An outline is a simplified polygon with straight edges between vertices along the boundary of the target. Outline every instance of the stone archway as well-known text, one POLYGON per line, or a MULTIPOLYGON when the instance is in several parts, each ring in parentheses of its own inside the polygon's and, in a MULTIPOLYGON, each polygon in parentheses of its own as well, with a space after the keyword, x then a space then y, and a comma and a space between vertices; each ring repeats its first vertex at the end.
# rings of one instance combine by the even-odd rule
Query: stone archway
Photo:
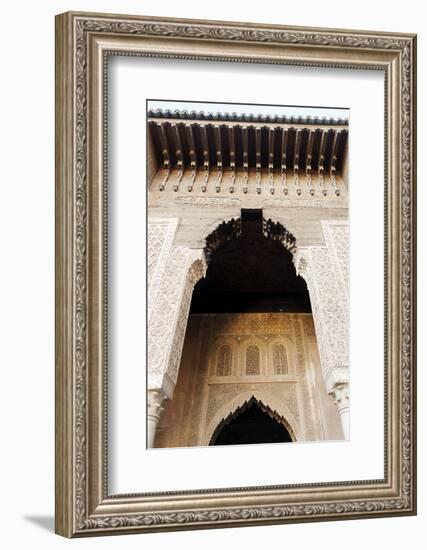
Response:
MULTIPOLYGON (((173 238, 169 239, 168 249, 163 247, 160 259, 154 270, 155 298, 150 305, 148 355, 148 405, 149 443, 153 441, 154 433, 166 399, 171 398, 176 383, 194 285, 205 276, 207 267, 213 254, 225 243, 239 236, 241 229, 241 219, 232 218, 228 221, 220 223, 216 229, 205 238, 205 249, 193 249, 183 246, 173 246, 173 238)), ((323 377, 329 392, 333 395, 342 419, 344 414, 348 419, 348 395, 346 378, 348 369, 344 359, 337 365, 336 355, 331 354, 328 339, 333 332, 328 333, 331 316, 327 314, 330 303, 337 307, 336 292, 328 296, 321 287, 321 280, 327 279, 328 290, 336 279, 334 272, 338 263, 331 260, 328 247, 319 247, 297 248, 295 237, 279 222, 263 219, 262 228, 264 236, 270 240, 279 242, 292 257, 298 275, 305 279, 313 308, 313 314, 321 359, 323 377), (340 391, 339 399, 334 391, 337 387, 340 391), (323 258, 323 265, 319 264, 323 258)), ((335 325, 335 334, 345 337, 345 325, 339 331, 335 325)), ((339 295, 345 300, 344 288, 339 295)), ((176 220, 172 220, 174 227, 177 228, 176 220)), ((344 434, 349 433, 344 426, 344 434)))
MULTIPOLYGON (((312 246, 297 246, 296 238, 281 221, 276 221, 270 218, 263 218, 262 229, 264 236, 271 240, 280 242, 284 249, 291 254, 296 273, 306 283, 312 311, 322 370, 322 376, 328 392, 336 405, 341 418, 344 437, 349 438, 349 392, 348 388, 349 374, 348 342, 349 320, 349 291, 348 286, 349 272, 348 259, 349 237, 348 220, 321 220, 324 245, 312 246)), ((219 225, 207 240, 209 244, 209 258, 221 246, 242 233, 242 224, 240 219, 233 219, 219 225)))
POLYGON ((226 418, 221 421, 215 430, 208 445, 230 445, 247 444, 270 443, 281 443, 294 441, 285 420, 274 411, 253 396, 249 400, 235 410, 226 418))
MULTIPOLYGON (((295 299, 298 303, 296 311, 311 311, 306 284, 303 278, 297 275, 292 257, 296 250, 296 238, 280 223, 263 217, 261 209, 242 209, 240 218, 234 218, 220 223, 205 239, 205 254, 208 266, 206 278, 195 289, 195 298, 201 291, 206 291, 212 296, 214 292, 234 291, 238 289, 240 297, 252 289, 265 294, 271 291, 286 297, 287 307, 295 305, 295 299), (215 285, 220 277, 222 281, 219 287, 215 285), (257 256, 252 253, 256 246, 257 256)), ((204 292, 203 301, 209 298, 204 292)))
MULTIPOLYGON (((271 423, 272 429, 271 434, 278 435, 275 439, 274 435, 269 441, 269 434, 260 434, 258 442, 256 437, 247 443, 272 443, 298 441, 295 432, 287 418, 292 416, 289 411, 283 411, 283 404, 280 414, 277 409, 265 404, 266 400, 251 394, 247 394, 242 398, 241 396, 236 400, 228 404, 221 410, 217 414, 211 424, 211 428, 209 429, 204 442, 207 445, 241 444, 244 442, 238 443, 218 443, 219 434, 224 434, 224 429, 228 427, 237 419, 247 412, 251 412, 251 409, 258 408, 260 412, 274 422, 271 423), (279 425, 274 428, 274 424, 279 425)), ((293 418, 293 425, 296 426, 296 422, 293 418)), ((253 429, 253 425, 249 428, 253 429)))

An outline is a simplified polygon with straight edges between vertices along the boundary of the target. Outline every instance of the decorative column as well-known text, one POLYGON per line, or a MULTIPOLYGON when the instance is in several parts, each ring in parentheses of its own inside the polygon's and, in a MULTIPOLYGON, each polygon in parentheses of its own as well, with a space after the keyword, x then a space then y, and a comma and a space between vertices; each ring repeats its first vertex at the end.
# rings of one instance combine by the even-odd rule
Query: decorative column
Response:
POLYGON ((294 255, 294 261, 298 275, 302 276, 306 280, 309 291, 323 376, 327 390, 336 404, 341 418, 344 436, 348 440, 349 433, 348 352, 349 330, 348 262, 348 221, 322 221, 322 225, 326 246, 318 246, 299 248, 294 255))
POLYGON ((149 390, 147 398, 147 447, 152 449, 157 427, 157 426, 164 408, 164 405, 168 397, 162 390, 157 389, 155 390, 149 390))
POLYGON ((345 439, 348 440, 350 435, 349 418, 349 386, 348 381, 349 371, 348 367, 336 367, 330 371, 325 383, 326 382, 327 389, 329 394, 332 398, 336 406, 341 419, 345 439))
POLYGON ((341 418, 342 425, 345 439, 349 440, 349 400, 348 383, 339 383, 334 386, 330 394, 331 394, 338 409, 339 414, 341 418))

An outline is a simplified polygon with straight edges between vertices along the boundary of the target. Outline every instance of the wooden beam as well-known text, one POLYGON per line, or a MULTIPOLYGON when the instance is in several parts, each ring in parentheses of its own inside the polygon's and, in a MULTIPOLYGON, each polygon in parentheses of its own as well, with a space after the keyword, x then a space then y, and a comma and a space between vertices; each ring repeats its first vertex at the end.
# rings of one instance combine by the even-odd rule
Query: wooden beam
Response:
POLYGON ((334 190, 336 196, 340 196, 340 191, 337 184, 336 175, 336 166, 338 149, 341 137, 341 131, 333 131, 334 133, 331 151, 330 173, 331 183, 334 190))
POLYGON ((209 145, 206 127, 204 124, 199 125, 202 140, 203 160, 204 172, 202 186, 202 192, 206 192, 210 173, 209 149, 209 145))
POLYGON ((244 126, 242 129, 242 137, 243 159, 243 184, 242 189, 245 194, 248 190, 248 170, 249 166, 248 149, 248 126, 244 126))
POLYGON ((322 187, 322 193, 325 197, 327 195, 327 191, 324 185, 324 158, 327 134, 324 130, 320 130, 321 134, 320 142, 319 147, 318 170, 318 174, 319 186, 322 187))
POLYGON ((188 124, 185 125, 185 126, 188 145, 189 147, 190 165, 196 167, 197 161, 195 144, 194 139, 194 137, 192 125, 188 124))
POLYGON ((339 131, 334 131, 334 133, 331 151, 330 173, 334 172, 336 169, 337 155, 341 137, 341 132, 339 131))
POLYGON ((230 177, 230 185, 229 189, 232 194, 234 192, 235 178, 236 176, 235 171, 236 163, 235 140, 235 126, 229 124, 228 129, 229 145, 230 167, 231 172, 230 177))
POLYGON ((174 139, 175 143, 175 151, 177 162, 177 167, 178 171, 176 179, 173 186, 174 191, 178 191, 183 176, 184 168, 184 161, 181 137, 179 132, 179 128, 177 124, 173 124, 172 126, 174 139))
POLYGON ((270 127, 268 131, 269 141, 268 145, 269 145, 268 169, 269 179, 269 189, 271 194, 274 194, 274 156, 275 134, 276 129, 270 127))
POLYGON ((163 166, 164 172, 162 180, 159 186, 159 190, 162 191, 165 189, 170 173, 170 159, 168 142, 165 130, 165 125, 161 123, 157 123, 156 125, 159 137, 162 150, 163 166))
POLYGON ((282 128, 281 156, 281 183, 284 194, 288 194, 287 179, 287 155, 288 135, 288 131, 286 128, 282 128))
POLYGON ((306 167, 306 180, 310 195, 313 196, 314 194, 314 187, 313 187, 311 174, 312 168, 312 154, 314 135, 313 131, 310 128, 308 131, 307 148, 305 165, 306 167))
POLYGON ((197 159, 194 138, 192 126, 190 123, 185 125, 187 140, 188 144, 190 161, 191 173, 191 177, 188 186, 188 191, 191 192, 193 188, 195 182, 197 170, 197 159))
POLYGON ((223 175, 223 166, 222 149, 221 130, 219 125, 215 125, 214 128, 215 143, 216 151, 217 168, 218 170, 216 184, 216 192, 220 192, 223 175))
POLYGON ((325 151, 327 138, 327 132, 326 132, 322 130, 320 131, 321 135, 319 147, 318 167, 318 171, 321 172, 324 170, 325 151))
POLYGON ((299 183, 299 166, 300 152, 302 133, 302 129, 296 129, 294 152, 293 166, 294 176, 294 181, 297 195, 301 195, 301 189, 299 183))
POLYGON ((255 131, 256 154, 256 190, 259 195, 261 192, 261 128, 256 126, 255 131))

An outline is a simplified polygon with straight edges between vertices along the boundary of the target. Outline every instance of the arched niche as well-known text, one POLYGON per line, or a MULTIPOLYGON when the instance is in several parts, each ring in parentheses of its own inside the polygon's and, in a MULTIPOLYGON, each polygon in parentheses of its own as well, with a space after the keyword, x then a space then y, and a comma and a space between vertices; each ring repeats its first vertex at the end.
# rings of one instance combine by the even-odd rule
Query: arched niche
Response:
POLYGON ((297 355, 294 341, 289 336, 282 334, 269 340, 267 347, 267 360, 270 367, 268 374, 273 376, 294 378, 296 376, 297 368, 297 355), (286 374, 275 372, 275 346, 283 346, 285 351, 288 369, 286 374))
POLYGON ((209 445, 224 445, 239 444, 291 442, 295 440, 295 434, 286 419, 253 395, 249 399, 239 406, 226 417, 221 420, 215 429, 209 441, 209 445))
POLYGON ((212 352, 210 356, 209 373, 209 377, 214 378, 228 376, 237 376, 238 345, 233 338, 225 336, 221 336, 214 341, 212 345, 212 352), (220 374, 221 368, 221 362, 227 362, 227 365, 223 364, 223 369, 227 370, 227 366, 229 362, 229 374, 220 374), (229 358, 225 357, 224 350, 225 348, 229 348, 229 358))
POLYGON ((222 423, 234 413, 251 402, 255 402, 260 404, 278 420, 283 424, 294 442, 300 440, 298 422, 285 400, 281 399, 277 399, 260 390, 248 390, 243 392, 223 405, 215 414, 203 431, 199 444, 203 446, 209 446, 215 431, 221 423, 222 423))

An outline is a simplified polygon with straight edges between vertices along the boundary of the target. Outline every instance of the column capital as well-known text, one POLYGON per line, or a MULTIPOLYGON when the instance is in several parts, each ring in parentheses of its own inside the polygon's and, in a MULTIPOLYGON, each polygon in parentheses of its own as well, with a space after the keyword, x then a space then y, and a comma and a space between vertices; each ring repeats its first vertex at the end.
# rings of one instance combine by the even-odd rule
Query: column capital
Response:
POLYGON ((146 393, 148 394, 147 405, 147 415, 149 419, 153 419, 158 422, 163 411, 165 403, 168 398, 165 392, 161 389, 151 389, 146 393))
POLYGON ((346 411, 348 411, 349 405, 349 386, 348 382, 337 382, 329 392, 333 399, 336 406, 337 406, 339 414, 342 415, 346 411))
POLYGON ((329 369, 326 373, 324 378, 326 386, 328 393, 332 393, 333 389, 340 384, 348 384, 349 380, 349 367, 345 365, 341 365, 339 366, 335 366, 329 369))

